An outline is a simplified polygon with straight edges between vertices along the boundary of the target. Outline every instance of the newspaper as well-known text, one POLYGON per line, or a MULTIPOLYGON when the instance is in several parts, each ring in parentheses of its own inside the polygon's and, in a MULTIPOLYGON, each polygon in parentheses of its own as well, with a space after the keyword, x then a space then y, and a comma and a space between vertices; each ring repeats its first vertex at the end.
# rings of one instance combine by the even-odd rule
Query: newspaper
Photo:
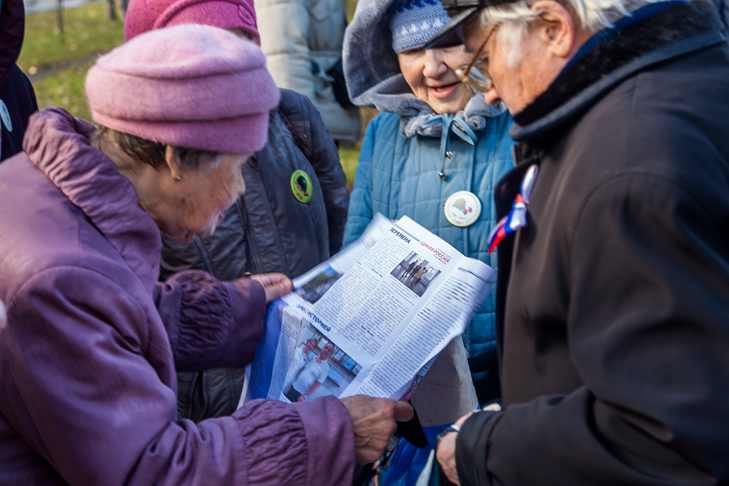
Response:
POLYGON ((295 292, 273 303, 268 310, 265 337, 248 372, 241 403, 248 399, 263 398, 294 402, 330 395, 342 397, 358 394, 397 399, 408 397, 415 384, 424 376, 437 355, 456 337, 461 335, 479 303, 484 300, 495 284, 495 271, 483 262, 464 256, 454 248, 406 216, 394 223, 378 214, 360 240, 294 281, 295 292))

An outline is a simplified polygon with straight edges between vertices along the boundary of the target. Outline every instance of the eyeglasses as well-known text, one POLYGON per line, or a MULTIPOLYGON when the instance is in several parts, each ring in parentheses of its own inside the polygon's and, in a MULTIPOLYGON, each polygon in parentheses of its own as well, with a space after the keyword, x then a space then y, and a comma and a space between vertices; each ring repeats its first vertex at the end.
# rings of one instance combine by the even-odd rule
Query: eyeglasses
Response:
POLYGON ((476 92, 485 92, 490 90, 493 86, 493 82, 488 73, 488 57, 481 55, 493 34, 497 31, 500 24, 496 24, 490 31, 478 49, 472 60, 469 64, 457 67, 454 72, 461 82, 476 92))

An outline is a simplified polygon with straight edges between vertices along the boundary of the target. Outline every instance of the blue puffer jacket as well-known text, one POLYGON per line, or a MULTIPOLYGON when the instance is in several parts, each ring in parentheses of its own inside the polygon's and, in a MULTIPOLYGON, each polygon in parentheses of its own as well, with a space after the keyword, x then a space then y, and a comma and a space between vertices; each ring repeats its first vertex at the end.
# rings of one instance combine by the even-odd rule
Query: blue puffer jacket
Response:
MULTIPOLYGON (((485 128, 475 132, 479 139, 474 147, 451 129, 439 138, 417 135, 406 137, 400 129, 400 115, 393 113, 380 113, 368 126, 362 148, 345 230, 345 244, 358 239, 376 212, 393 219, 407 215, 452 245, 464 254, 496 267, 496 257, 486 253, 486 240, 496 221, 492 198, 493 189, 501 176, 513 166, 511 137, 507 134, 511 124, 507 113, 488 118, 485 128), (448 223, 443 210, 445 201, 451 194, 463 190, 470 191, 479 196, 483 209, 476 223, 466 228, 460 228, 448 223), (437 175, 443 166, 446 175, 443 180, 437 175)), ((494 386, 484 382, 487 366, 474 366, 479 360, 474 358, 492 352, 495 348, 494 311, 495 300, 492 295, 480 308, 463 336, 470 358, 477 388, 494 386)))

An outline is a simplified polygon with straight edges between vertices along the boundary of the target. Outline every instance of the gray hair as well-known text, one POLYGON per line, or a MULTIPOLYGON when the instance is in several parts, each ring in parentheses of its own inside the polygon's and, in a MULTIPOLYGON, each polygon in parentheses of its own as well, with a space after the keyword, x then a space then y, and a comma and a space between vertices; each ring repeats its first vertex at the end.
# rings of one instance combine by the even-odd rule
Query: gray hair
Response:
MULTIPOLYGON (((517 2, 484 8, 480 14, 481 24, 485 26, 497 23, 501 26, 498 33, 499 38, 503 41, 507 50, 507 62, 513 66, 521 59, 521 41, 525 35, 528 24, 537 18, 538 14, 531 9, 532 0, 521 0, 517 2)), ((574 13, 580 28, 588 32, 592 33, 610 26, 618 19, 643 6, 660 0, 556 0, 574 13)))
MULTIPOLYGON (((588 32, 592 33, 609 26, 617 20, 642 6, 662 0, 557 0, 574 13, 580 27, 588 32)), ((532 0, 522 0, 517 2, 503 5, 484 8, 481 13, 481 22, 485 25, 496 23, 519 23, 524 24, 536 18, 535 14, 530 7, 532 0)))
MULTIPOLYGON (((115 143, 126 155, 135 160, 157 168, 165 164, 165 157, 166 145, 158 142, 145 139, 126 133, 118 131, 102 126, 98 126, 94 136, 96 140, 105 138, 115 143)), ((219 153, 208 151, 177 147, 173 147, 175 155, 186 168, 196 169, 202 166, 209 168, 214 168, 220 160, 219 153)))

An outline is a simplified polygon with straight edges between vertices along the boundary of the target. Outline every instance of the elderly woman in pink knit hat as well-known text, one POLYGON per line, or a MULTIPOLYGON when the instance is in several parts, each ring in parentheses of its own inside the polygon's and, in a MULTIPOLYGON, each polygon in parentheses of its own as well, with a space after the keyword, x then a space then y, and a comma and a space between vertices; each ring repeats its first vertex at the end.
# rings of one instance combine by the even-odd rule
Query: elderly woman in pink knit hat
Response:
MULTIPOLYGON (((248 273, 281 272, 294 278, 325 260, 340 249, 347 212, 349 196, 335 144, 315 107, 307 97, 289 90, 281 90, 281 99, 277 107, 269 114, 268 143, 253 155, 243 170, 247 190, 222 217, 216 232, 209 238, 197 238, 189 245, 163 240, 161 278, 167 278, 180 270, 203 269, 222 280, 234 280, 248 273)), ((182 24, 205 24, 226 29, 258 43, 259 35, 252 0, 131 0, 125 18, 125 37, 130 40, 146 31, 182 24)), ((178 376, 179 414, 194 420, 229 414, 235 410, 243 385, 243 368, 181 372, 178 376)))
POLYGON ((236 366, 249 357, 261 327, 240 324, 260 321, 266 299, 264 286, 248 279, 245 284, 217 284, 217 291, 199 291, 211 278, 200 272, 185 273, 165 284, 157 284, 162 233, 181 240, 213 231, 217 219, 245 189, 240 167, 265 143, 269 111, 280 97, 265 67, 263 55, 255 45, 220 29, 204 26, 179 26, 145 34, 100 58, 87 75, 86 93, 97 128, 56 108, 33 115, 24 142, 24 151, 0 165, 0 300, 6 304, 7 322, 0 326, 0 484, 152 485, 263 485, 306 484, 343 485, 351 481, 355 461, 369 462, 381 453, 399 418, 409 418, 412 411, 403 403, 364 397, 321 399, 294 405, 255 400, 229 416, 195 423, 177 419, 175 367, 236 366))

